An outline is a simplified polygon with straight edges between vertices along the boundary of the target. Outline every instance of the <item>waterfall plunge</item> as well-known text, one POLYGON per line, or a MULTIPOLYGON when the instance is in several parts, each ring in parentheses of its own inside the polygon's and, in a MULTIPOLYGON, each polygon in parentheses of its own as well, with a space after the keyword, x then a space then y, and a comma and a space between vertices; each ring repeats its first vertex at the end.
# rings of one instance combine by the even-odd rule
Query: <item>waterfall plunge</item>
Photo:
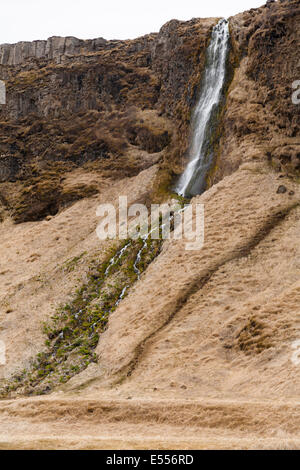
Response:
POLYGON ((190 197, 201 193, 205 190, 206 184, 206 177, 213 159, 212 152, 209 152, 209 147, 211 136, 212 121, 216 115, 221 98, 226 76, 226 61, 228 52, 229 34, 229 26, 227 20, 223 19, 213 28, 210 44, 207 50, 206 66, 202 83, 200 96, 193 114, 192 123, 192 139, 189 151, 189 162, 185 170, 181 176, 175 189, 177 193, 185 197, 190 197))

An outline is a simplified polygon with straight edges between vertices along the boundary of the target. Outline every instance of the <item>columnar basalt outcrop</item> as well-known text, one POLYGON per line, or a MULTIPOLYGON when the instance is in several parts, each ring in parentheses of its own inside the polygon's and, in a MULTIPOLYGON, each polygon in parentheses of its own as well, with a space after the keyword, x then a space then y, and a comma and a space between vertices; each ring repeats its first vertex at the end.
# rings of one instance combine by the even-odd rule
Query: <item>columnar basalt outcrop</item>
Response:
POLYGON ((0 65, 12 65, 14 66, 24 64, 27 60, 36 59, 54 60, 59 64, 63 56, 73 55, 77 55, 84 53, 94 52, 104 47, 107 43, 106 39, 100 38, 90 41, 86 41, 80 40, 74 37, 58 37, 54 36, 44 41, 40 40, 32 42, 20 42, 12 45, 8 44, 4 44, 0 46, 0 65))
MULTIPOLYGON (((189 139, 191 113, 200 89, 206 49, 210 39, 210 32, 218 19, 194 20, 186 22, 172 20, 161 28, 160 32, 129 41, 83 40, 70 37, 65 38, 53 37, 45 41, 0 46, 0 78, 6 81, 7 104, 0 107, 0 153, 9 156, 17 165, 20 184, 14 189, 6 185, 15 179, 16 171, 8 171, 3 159, 1 174, 2 214, 10 213, 15 221, 38 220, 46 216, 50 207, 62 207, 65 198, 60 175, 81 166, 88 167, 108 177, 116 178, 133 175, 159 161, 161 165, 161 184, 170 186, 173 177, 180 173, 185 165, 189 139), (30 185, 30 196, 21 189, 30 185), (50 205, 44 201, 52 194, 50 205), (30 208, 37 199, 36 210, 30 208), (58 188, 53 194, 52 186, 58 188)), ((215 164, 209 176, 209 184, 216 182, 236 169, 243 162, 253 158, 268 159, 275 169, 299 173, 299 110, 291 101, 291 85, 300 73, 297 54, 299 6, 297 1, 274 3, 238 15, 230 19, 231 45, 226 92, 215 140, 215 164)), ((87 186, 68 196, 65 202, 69 203, 92 192, 87 186)))

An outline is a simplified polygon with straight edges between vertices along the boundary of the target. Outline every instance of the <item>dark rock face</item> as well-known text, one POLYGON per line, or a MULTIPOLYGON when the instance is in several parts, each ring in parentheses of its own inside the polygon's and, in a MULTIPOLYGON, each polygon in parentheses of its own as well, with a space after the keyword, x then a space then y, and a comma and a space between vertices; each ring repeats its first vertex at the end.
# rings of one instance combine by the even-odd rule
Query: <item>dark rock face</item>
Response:
POLYGON ((45 41, 21 42, 12 45, 8 44, 0 45, 0 65, 12 65, 14 66, 23 64, 27 61, 34 59, 39 60, 53 60, 57 63, 61 63, 68 56, 80 55, 81 53, 85 54, 90 52, 94 52, 106 47, 109 43, 105 39, 101 38, 86 41, 80 40, 74 37, 58 37, 54 36, 45 41))
POLYGON ((19 159, 9 155, 1 155, 0 158, 0 183, 2 182, 11 181, 15 181, 17 176, 18 176, 20 169, 20 161, 19 159))
MULTIPOLYGON (((0 166, 0 201, 16 221, 37 220, 79 198, 94 194, 96 188, 87 186, 69 194, 64 188, 63 176, 66 172, 70 174, 79 167, 86 171, 100 173, 102 177, 119 178, 136 175, 142 170, 159 161, 162 175, 168 180, 183 170, 189 140, 191 112, 199 92, 207 48, 213 27, 219 19, 193 19, 187 22, 172 20, 162 27, 159 33, 147 35, 132 41, 106 41, 102 38, 84 41, 71 37, 0 46, 0 79, 6 82, 7 105, 0 107, 0 155, 4 156, 0 166)), ((212 184, 235 170, 244 160, 258 158, 267 160, 280 170, 295 174, 300 173, 299 156, 300 107, 291 102, 292 83, 300 77, 298 53, 299 43, 299 1, 281 2, 269 2, 266 6, 237 15, 230 19, 231 45, 227 103, 218 119, 220 126, 216 130, 217 140, 215 152, 219 156, 216 171, 209 176, 212 184)))
POLYGON ((137 125, 134 127, 129 127, 127 134, 129 142, 133 145, 137 146, 142 149, 150 153, 154 153, 161 152, 170 142, 170 136, 168 131, 161 131, 156 133, 152 131, 148 128, 142 125, 137 125))
POLYGON ((300 76, 299 50, 300 40, 299 22, 300 18, 300 6, 298 0, 291 1, 271 2, 260 8, 250 10, 230 18, 230 25, 232 44, 232 58, 235 69, 234 78, 229 90, 222 123, 219 153, 218 168, 212 180, 213 183, 236 170, 244 161, 258 160, 268 161, 273 169, 296 176, 300 175, 299 155, 300 151, 300 107, 292 102, 293 84, 300 76))

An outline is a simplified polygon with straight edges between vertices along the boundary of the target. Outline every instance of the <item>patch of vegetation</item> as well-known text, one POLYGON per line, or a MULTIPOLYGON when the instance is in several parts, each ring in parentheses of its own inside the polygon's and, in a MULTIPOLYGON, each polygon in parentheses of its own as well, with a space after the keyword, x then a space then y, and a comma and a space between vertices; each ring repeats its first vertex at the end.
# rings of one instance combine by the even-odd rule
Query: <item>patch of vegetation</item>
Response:
POLYGON ((77 256, 72 258, 66 261, 63 265, 63 267, 64 271, 68 272, 72 272, 75 268, 79 262, 87 253, 86 251, 77 256))
MULTIPOLYGON (((50 393, 54 387, 67 382, 71 378, 82 371, 90 364, 97 361, 95 350, 98 343, 100 334, 106 329, 109 316, 116 308, 119 302, 127 295, 130 288, 141 274, 159 253, 162 245, 162 240, 140 239, 133 241, 126 240, 121 247, 112 251, 105 262, 99 264, 96 260, 92 261, 89 268, 86 281, 74 294, 72 300, 68 303, 59 307, 50 322, 44 324, 43 329, 46 336, 45 350, 39 353, 31 363, 28 368, 15 374, 0 390, 1 398, 18 394, 33 395, 50 393)), ((64 264, 68 270, 72 270, 85 253, 68 261, 64 264)))
POLYGON ((271 338, 269 332, 266 331, 266 325, 254 317, 251 317, 247 323, 239 333, 237 337, 238 348, 242 351, 247 355, 252 354, 259 354, 265 350, 271 348, 272 346, 271 338))

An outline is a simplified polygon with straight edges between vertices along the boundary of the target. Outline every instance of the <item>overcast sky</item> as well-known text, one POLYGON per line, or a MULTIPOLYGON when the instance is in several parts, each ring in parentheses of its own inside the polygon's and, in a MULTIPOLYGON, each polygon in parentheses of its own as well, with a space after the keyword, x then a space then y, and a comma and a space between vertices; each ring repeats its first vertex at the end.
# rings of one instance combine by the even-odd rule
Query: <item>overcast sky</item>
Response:
POLYGON ((84 39, 102 37, 109 39, 131 39, 152 32, 157 32, 164 23, 172 19, 186 20, 196 17, 227 17, 248 9, 263 5, 266 0, 143 0, 48 0, 0 0, 0 43, 12 43, 20 41, 30 41, 38 39, 46 39, 51 36, 73 36, 84 39))

